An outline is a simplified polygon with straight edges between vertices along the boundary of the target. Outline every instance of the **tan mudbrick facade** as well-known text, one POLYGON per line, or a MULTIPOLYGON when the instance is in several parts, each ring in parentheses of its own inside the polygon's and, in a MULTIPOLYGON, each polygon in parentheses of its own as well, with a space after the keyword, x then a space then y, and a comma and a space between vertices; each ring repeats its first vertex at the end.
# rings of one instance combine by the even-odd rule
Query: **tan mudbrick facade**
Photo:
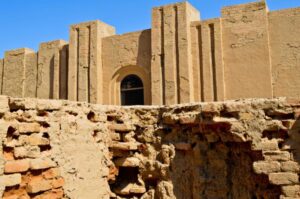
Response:
POLYGON ((119 35, 115 35, 115 28, 100 21, 94 21, 72 25, 70 29, 70 43, 60 40, 42 43, 37 52, 24 48, 5 52, 4 60, 0 60, 0 76, 1 94, 16 97, 33 97, 49 99, 66 99, 94 103, 116 105, 144 104, 149 105, 165 105, 194 102, 216 101, 242 98, 265 97, 269 98, 283 96, 300 97, 300 9, 296 8, 269 12, 265 1, 227 7, 221 10, 221 18, 200 21, 200 13, 187 2, 179 3, 153 8, 152 13, 152 25, 151 29, 119 35), (135 97, 141 95, 139 101, 133 102, 127 99, 130 95, 135 97), (131 83, 138 80, 142 83, 136 91, 131 83), (132 77, 125 83, 122 91, 122 82, 128 76, 132 77))

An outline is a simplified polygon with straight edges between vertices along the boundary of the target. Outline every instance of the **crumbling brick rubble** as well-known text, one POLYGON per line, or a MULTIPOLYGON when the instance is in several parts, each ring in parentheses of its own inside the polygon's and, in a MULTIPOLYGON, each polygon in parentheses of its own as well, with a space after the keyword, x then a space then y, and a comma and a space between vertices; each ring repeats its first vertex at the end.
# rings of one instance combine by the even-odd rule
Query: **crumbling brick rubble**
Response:
POLYGON ((117 107, 65 101, 10 98, 1 95, 0 100, 0 188, 3 199, 41 199, 78 198, 91 199, 108 198, 164 199, 243 198, 247 199, 262 198, 300 198, 299 178, 300 144, 300 101, 282 98, 278 99, 254 99, 209 103, 190 104, 165 107, 151 106, 117 107))

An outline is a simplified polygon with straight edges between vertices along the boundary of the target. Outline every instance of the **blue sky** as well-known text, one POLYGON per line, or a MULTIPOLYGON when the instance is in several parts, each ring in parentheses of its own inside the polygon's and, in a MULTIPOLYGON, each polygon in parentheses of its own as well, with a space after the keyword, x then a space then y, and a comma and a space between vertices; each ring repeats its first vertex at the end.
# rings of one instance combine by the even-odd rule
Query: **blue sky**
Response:
MULTIPOLYGON (((36 50, 38 49, 39 43, 59 39, 68 40, 69 26, 80 22, 98 19, 116 27, 118 34, 150 28, 151 20, 151 7, 177 2, 181 0, 170 0, 0 0, 0 6, 1 10, 0 15, 0 57, 4 57, 4 51, 23 47, 27 47, 36 50)), ((202 19, 212 18, 220 16, 220 10, 222 6, 251 2, 248 0, 190 0, 189 2, 200 11, 202 19)), ((275 10, 292 7, 300 7, 300 0, 267 0, 269 10, 275 10)))

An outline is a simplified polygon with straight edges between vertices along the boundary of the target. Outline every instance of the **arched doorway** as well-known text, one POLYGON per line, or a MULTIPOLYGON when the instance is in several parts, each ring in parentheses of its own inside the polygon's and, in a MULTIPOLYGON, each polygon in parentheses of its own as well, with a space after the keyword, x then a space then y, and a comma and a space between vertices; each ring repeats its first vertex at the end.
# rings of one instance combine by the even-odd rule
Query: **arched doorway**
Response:
POLYGON ((122 80, 121 85, 121 105, 144 105, 144 89, 142 80, 137 76, 135 75, 128 75, 122 80))

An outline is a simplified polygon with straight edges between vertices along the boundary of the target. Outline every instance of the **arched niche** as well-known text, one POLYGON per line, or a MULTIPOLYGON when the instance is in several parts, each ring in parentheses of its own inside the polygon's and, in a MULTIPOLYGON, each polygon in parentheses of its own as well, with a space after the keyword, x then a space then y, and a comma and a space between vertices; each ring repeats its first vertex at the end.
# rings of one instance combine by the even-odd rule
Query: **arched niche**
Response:
POLYGON ((123 79, 130 75, 134 75, 138 77, 141 81, 143 85, 144 101, 144 105, 151 105, 151 96, 150 77, 150 73, 143 68, 138 66, 124 66, 126 67, 121 67, 115 71, 113 76, 112 76, 110 84, 109 99, 110 104, 115 105, 121 105, 121 83, 123 79))
POLYGON ((127 75, 121 82, 120 94, 121 96, 121 105, 144 105, 144 88, 142 80, 136 75, 127 75))

